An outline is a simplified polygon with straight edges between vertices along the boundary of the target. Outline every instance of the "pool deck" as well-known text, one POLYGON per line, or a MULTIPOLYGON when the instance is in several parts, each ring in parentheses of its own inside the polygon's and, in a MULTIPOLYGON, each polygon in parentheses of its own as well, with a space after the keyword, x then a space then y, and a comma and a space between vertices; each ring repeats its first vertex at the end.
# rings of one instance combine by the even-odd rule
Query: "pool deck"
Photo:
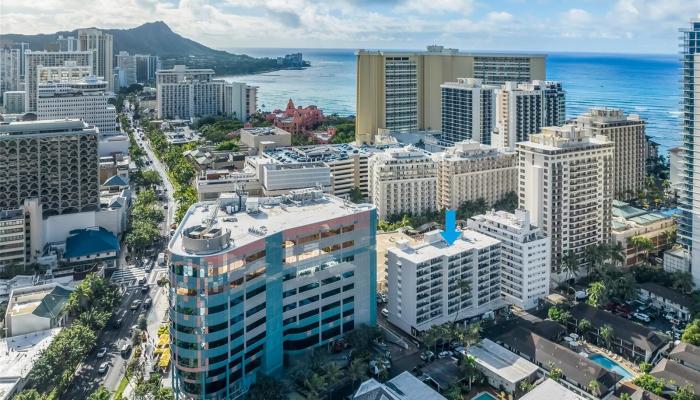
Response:
POLYGON ((604 356, 610 359, 628 371, 632 375, 632 379, 636 378, 641 372, 637 365, 610 351, 606 349, 597 346, 588 342, 585 342, 584 349, 587 353, 592 354, 599 354, 604 356))

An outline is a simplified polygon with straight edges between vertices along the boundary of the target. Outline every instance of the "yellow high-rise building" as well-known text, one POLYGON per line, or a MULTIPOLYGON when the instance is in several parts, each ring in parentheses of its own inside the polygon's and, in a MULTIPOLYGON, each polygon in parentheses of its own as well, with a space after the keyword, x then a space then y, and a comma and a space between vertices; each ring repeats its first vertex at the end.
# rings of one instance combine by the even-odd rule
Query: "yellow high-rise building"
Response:
POLYGON ((545 55, 507 54, 485 54, 463 53, 455 49, 447 49, 440 46, 429 46, 426 51, 417 52, 405 51, 381 51, 359 50, 355 53, 357 57, 356 110, 356 140, 358 144, 371 143, 380 129, 386 129, 392 132, 427 130, 441 130, 441 84, 460 78, 480 78, 486 84, 501 84, 508 81, 523 82, 545 79, 545 55))

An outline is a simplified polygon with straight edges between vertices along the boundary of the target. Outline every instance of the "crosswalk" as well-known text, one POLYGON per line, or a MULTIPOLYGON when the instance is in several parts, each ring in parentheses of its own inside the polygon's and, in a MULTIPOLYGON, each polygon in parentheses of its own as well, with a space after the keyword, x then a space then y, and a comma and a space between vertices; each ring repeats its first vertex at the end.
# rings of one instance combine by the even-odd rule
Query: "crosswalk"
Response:
POLYGON ((146 276, 145 270, 132 266, 128 266, 117 270, 112 274, 111 280, 114 284, 121 285, 131 286, 136 284, 139 280, 146 276))

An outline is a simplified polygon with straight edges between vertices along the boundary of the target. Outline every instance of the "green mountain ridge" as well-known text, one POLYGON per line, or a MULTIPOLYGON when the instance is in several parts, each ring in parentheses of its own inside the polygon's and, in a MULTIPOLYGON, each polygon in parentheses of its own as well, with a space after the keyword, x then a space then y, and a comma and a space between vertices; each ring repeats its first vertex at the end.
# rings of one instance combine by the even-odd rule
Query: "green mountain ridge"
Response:
MULTIPOLYGON (((266 58, 256 58, 241 54, 233 54, 225 51, 213 49, 173 32, 168 25, 161 21, 157 21, 144 24, 134 28, 126 29, 100 29, 113 35, 113 51, 115 55, 122 51, 126 51, 132 54, 145 54, 156 55, 160 57, 163 68, 168 68, 176 64, 185 64, 192 68, 213 68, 218 75, 255 73, 265 71, 284 69, 285 65, 278 65, 276 59, 266 58)), ((77 29, 72 31, 62 31, 50 34, 23 35, 19 34, 6 34, 0 35, 0 47, 9 46, 15 43, 29 43, 29 48, 33 50, 56 50, 56 40, 59 35, 77 37, 77 29)))

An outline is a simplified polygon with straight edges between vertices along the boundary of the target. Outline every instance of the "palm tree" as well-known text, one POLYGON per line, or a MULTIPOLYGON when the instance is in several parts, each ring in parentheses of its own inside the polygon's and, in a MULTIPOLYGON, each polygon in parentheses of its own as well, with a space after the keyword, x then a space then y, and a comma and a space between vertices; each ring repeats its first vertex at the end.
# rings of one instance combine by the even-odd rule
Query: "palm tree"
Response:
POLYGON ((621 393, 619 397, 619 400, 632 400, 632 398, 630 394, 626 393, 621 393))
POLYGON ((619 267, 624 263, 626 259, 626 255, 625 250, 621 243, 617 242, 616 243, 608 247, 608 255, 613 264, 614 265, 619 267))
POLYGON ((89 286, 84 284, 79 284, 74 290, 69 297, 68 306, 67 306, 70 311, 76 313, 82 310, 86 309, 93 294, 89 286))
POLYGON ((607 247, 604 243, 599 245, 592 245, 585 248, 584 252, 585 258, 587 262, 587 274, 590 275, 592 271, 596 269, 600 265, 601 265, 605 258, 607 250, 607 247))
POLYGON ((527 380, 522 380, 524 381, 521 381, 519 385, 518 385, 520 390, 522 393, 526 393, 530 391, 534 388, 535 385, 527 380))
POLYGON ((308 394, 307 399, 312 398, 308 396, 315 396, 317 399, 319 394, 320 393, 326 390, 326 382, 318 373, 314 373, 306 379, 303 384, 309 393, 308 394))
POLYGON ((572 279, 577 275, 580 268, 580 264, 578 256, 573 250, 569 250, 564 256, 562 261, 561 272, 565 273, 567 284, 571 291, 572 288, 569 282, 572 279))
POLYGON ((694 285, 691 273, 680 271, 678 271, 673 273, 671 277, 672 281, 672 287, 676 290, 685 294, 689 294, 692 290, 694 285))
POLYGON ((328 363, 324 370, 325 380, 327 387, 329 399, 332 399, 333 389, 337 384, 341 377, 341 373, 340 369, 336 363, 328 363))
POLYGON ((424 346, 436 352, 437 350, 436 346, 440 336, 440 334, 438 331, 438 327, 434 325, 430 327, 427 331, 424 332, 423 340, 424 346))
POLYGON ((109 400, 111 397, 111 393, 102 386, 100 386, 92 393, 91 393, 87 400, 109 400))
POLYGON ((471 392, 473 382, 480 376, 480 372, 477 366, 476 358, 470 355, 468 355, 462 359, 460 365, 460 370, 465 379, 468 381, 468 388, 471 392))
POLYGON ((609 347, 612 340, 614 336, 614 330, 611 325, 606 324, 599 329, 599 334, 608 347, 609 347))
POLYGON ((584 336, 591 330, 592 326, 591 322, 587 319, 584 318, 580 320, 579 321, 577 325, 578 331, 582 336, 583 337, 584 336))
POLYGON ((588 383, 587 387, 589 392, 594 395, 594 396, 599 397, 601 393, 601 385, 599 381, 595 380, 592 380, 588 383))
POLYGON ((460 385, 451 385, 448 390, 443 393, 444 397, 445 397, 449 400, 463 400, 462 391, 462 389, 460 385))
POLYGON ((363 380, 366 376, 366 366, 364 361, 360 359, 354 359, 350 364, 347 371, 348 375, 352 382, 353 388, 355 388, 355 382, 363 380))
POLYGON ((598 307, 606 301, 607 297, 607 289, 605 285, 601 282, 592 282, 589 286, 587 292, 588 296, 587 303, 588 304, 594 307, 598 307))
POLYGON ((560 368, 556 367, 555 367, 553 362, 549 362, 549 372, 547 373, 547 377, 552 380, 557 381, 559 380, 562 374, 562 370, 560 368))
POLYGON ((481 338, 481 333, 483 329, 480 321, 468 324, 466 332, 465 339, 467 343, 467 347, 471 346, 471 344, 478 343, 481 338))
POLYGON ((639 258, 641 252, 643 256, 642 259, 647 259, 648 253, 654 249, 653 242, 649 238, 642 236, 637 235, 630 238, 628 243, 633 246, 635 249, 636 258, 639 258))

